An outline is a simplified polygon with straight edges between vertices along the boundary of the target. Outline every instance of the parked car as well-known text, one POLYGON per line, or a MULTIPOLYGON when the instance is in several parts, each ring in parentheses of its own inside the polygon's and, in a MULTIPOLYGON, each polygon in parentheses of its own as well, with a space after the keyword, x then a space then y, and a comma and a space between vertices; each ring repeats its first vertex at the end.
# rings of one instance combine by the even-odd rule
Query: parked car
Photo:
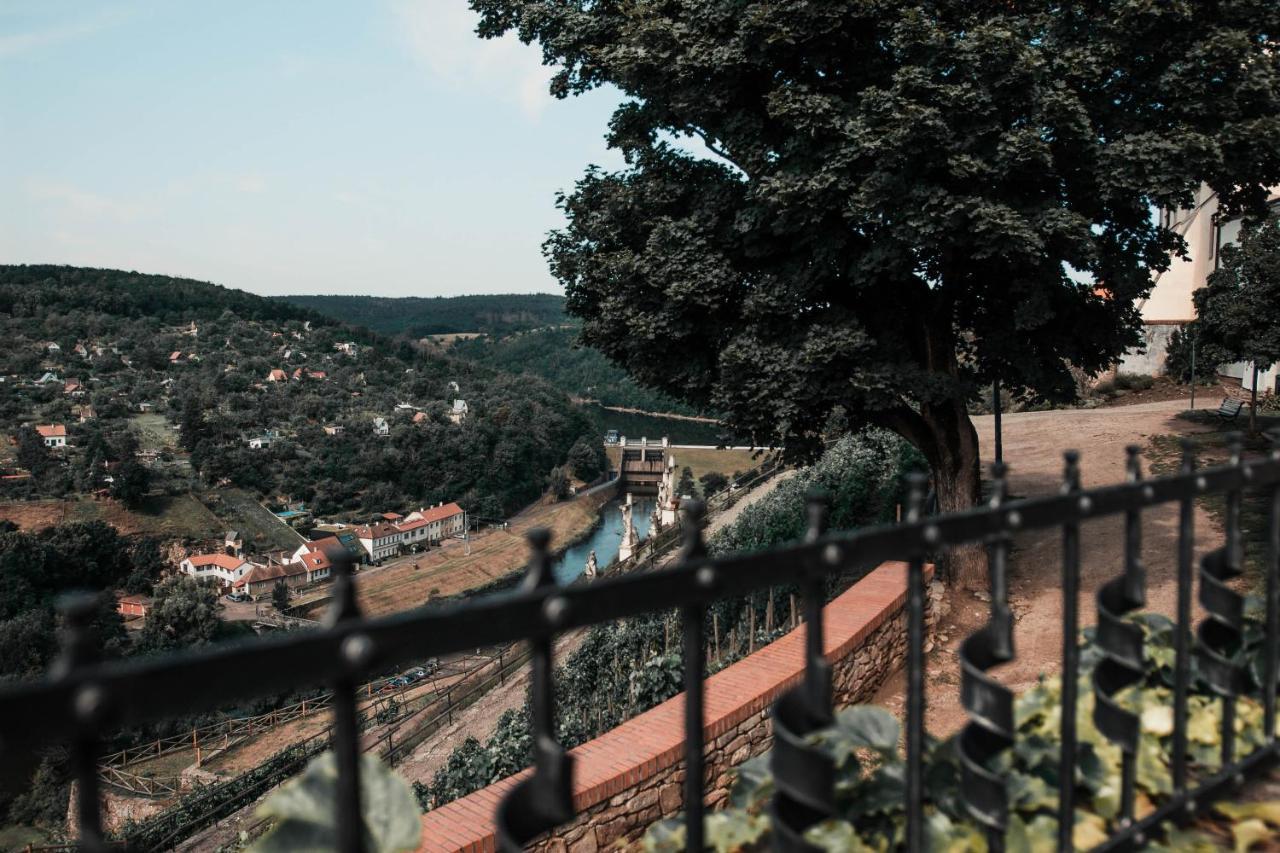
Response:
POLYGON ((244 593, 233 592, 226 595, 227 599, 233 602, 241 602, 248 601, 250 597, 249 595, 244 593))

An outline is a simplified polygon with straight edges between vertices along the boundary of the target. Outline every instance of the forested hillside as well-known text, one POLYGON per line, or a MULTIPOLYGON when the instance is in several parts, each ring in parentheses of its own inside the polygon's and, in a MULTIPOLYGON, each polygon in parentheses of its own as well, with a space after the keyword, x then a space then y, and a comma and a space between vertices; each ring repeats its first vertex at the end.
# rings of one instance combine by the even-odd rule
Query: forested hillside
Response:
POLYGON ((500 335, 565 322, 564 297, 552 294, 507 294, 503 295, 473 295, 449 297, 381 297, 346 295, 308 295, 280 297, 278 301, 285 301, 386 335, 419 338, 431 335, 464 332, 480 332, 500 335))
POLYGON ((0 430, 16 440, 0 454, 4 491, 10 498, 113 492, 125 500, 150 490, 186 491, 193 484, 239 486, 271 502, 304 502, 313 513, 327 515, 396 509, 427 502, 455 500, 488 516, 504 515, 540 495, 552 468, 563 463, 573 442, 591 430, 586 418, 552 386, 381 338, 297 306, 197 281, 109 270, 48 266, 0 266, 0 329, 6 344, 0 356, 0 430), (65 427, 67 448, 45 448, 35 426, 65 427), (466 415, 449 417, 454 400, 466 400, 466 415), (387 421, 387 436, 375 436, 375 419, 387 421))
POLYGON ((689 414, 704 414, 661 393, 637 384, 627 373, 596 350, 574 345, 579 331, 576 327, 556 327, 535 330, 501 337, 489 336, 456 342, 451 349, 452 355, 505 371, 530 374, 543 378, 558 388, 576 397, 597 400, 607 406, 629 407, 654 412, 689 414))

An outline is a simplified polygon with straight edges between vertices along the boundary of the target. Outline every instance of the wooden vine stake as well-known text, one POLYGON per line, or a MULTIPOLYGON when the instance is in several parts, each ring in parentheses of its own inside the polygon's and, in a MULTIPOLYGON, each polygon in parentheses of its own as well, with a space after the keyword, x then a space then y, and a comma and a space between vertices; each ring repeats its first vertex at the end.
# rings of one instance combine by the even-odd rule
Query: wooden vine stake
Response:
POLYGON ((714 650, 716 661, 720 662, 720 637, 718 619, 718 614, 713 611, 713 630, 714 650))

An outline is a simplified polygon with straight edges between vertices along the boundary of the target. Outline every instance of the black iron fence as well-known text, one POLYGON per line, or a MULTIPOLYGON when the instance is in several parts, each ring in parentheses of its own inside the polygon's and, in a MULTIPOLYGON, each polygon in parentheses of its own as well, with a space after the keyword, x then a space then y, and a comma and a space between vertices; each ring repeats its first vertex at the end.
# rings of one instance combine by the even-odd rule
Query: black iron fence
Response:
MULTIPOLYGON (((478 647, 528 639, 531 649, 535 771, 500 804, 496 821, 501 849, 514 851, 572 817, 572 758, 554 739, 552 639, 567 630, 675 607, 681 612, 685 669, 685 805, 688 848, 703 849, 703 695, 706 607, 714 600, 799 581, 804 593, 806 668, 804 682, 773 707, 775 795, 771 807, 775 846, 787 850, 811 850, 803 831, 836 812, 833 762, 805 737, 832 721, 831 671, 822 654, 824 576, 897 558, 908 561, 905 848, 913 853, 924 848, 924 560, 929 556, 965 544, 986 544, 991 586, 990 621, 961 645, 962 702, 971 717, 959 740, 966 806, 1000 850, 1009 814, 1004 784, 991 761, 1015 742, 1013 694, 986 672, 1014 658, 1007 566, 1011 535, 1037 529, 1061 529, 1063 608, 1061 779, 1073 779, 1077 758, 1076 686, 1080 671, 1079 628, 1080 524, 1103 517, 1124 517, 1123 572, 1097 591, 1098 642, 1106 654, 1093 673, 1096 728, 1123 751, 1121 813, 1101 851, 1139 848, 1165 821, 1191 818, 1252 773, 1280 761, 1275 731, 1277 674, 1280 669, 1280 453, 1244 462, 1236 439, 1228 464, 1197 471, 1188 447, 1177 475, 1143 481, 1135 448, 1130 451, 1127 483, 1081 491, 1077 456, 1068 453, 1062 490, 1053 497, 1008 501, 1003 466, 995 467, 993 496, 986 506, 944 516, 922 517, 924 480, 913 478, 905 522, 850 532, 826 532, 823 502, 810 502, 810 530, 803 543, 753 554, 708 558, 702 541, 700 505, 688 506, 679 564, 669 570, 609 577, 587 586, 557 587, 552 575, 547 532, 531 532, 532 558, 524 585, 508 595, 364 620, 356 606, 349 565, 338 565, 333 607, 322 630, 189 654, 97 664, 87 628, 94 606, 91 598, 72 599, 64 609, 67 628, 61 660, 47 679, 0 689, 0 766, 19 760, 49 741, 69 741, 77 787, 80 842, 87 851, 107 850, 99 812, 99 743, 112 728, 207 708, 230 700, 328 681, 333 689, 334 745, 339 773, 336 847, 357 852, 361 844, 356 686, 371 670, 478 647), (1143 817, 1134 815, 1134 766, 1139 730, 1138 718, 1114 697, 1143 676, 1143 634, 1124 616, 1144 603, 1141 530, 1143 510, 1170 502, 1179 506, 1172 795, 1143 817), (1242 566, 1241 495, 1252 488, 1266 494, 1265 645, 1260 684, 1254 685, 1235 656, 1244 619, 1243 598, 1228 584, 1242 566), (1222 702, 1222 768, 1212 775, 1192 777, 1188 770, 1187 727, 1193 656, 1199 673, 1222 702), (1198 597, 1207 615, 1192 637, 1193 501, 1204 494, 1226 495, 1226 545, 1202 558, 1198 597), (1265 741, 1249 756, 1237 757, 1233 742, 1235 702, 1249 690, 1262 695, 1265 741)), ((1075 790, 1068 783, 1059 790, 1059 849, 1071 850, 1075 790)))

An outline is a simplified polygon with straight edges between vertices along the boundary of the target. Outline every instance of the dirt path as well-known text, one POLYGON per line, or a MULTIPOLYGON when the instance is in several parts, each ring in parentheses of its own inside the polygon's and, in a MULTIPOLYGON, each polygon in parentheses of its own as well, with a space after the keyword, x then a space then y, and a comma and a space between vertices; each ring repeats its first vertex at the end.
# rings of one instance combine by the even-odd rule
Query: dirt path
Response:
MULTIPOLYGON (((1034 497, 1056 492, 1061 482, 1064 450, 1076 449, 1081 452, 1082 483, 1085 489, 1124 481, 1126 445, 1135 444, 1145 448, 1151 436, 1199 432, 1204 429, 1174 417, 1189 403, 1186 399, 1090 410, 1064 410, 1006 415, 1003 420, 1004 461, 1009 465, 1009 488, 1012 497, 1034 497)), ((1057 529, 1030 532, 1015 539, 1011 564, 1010 601, 1015 617, 1015 660, 992 673, 1017 693, 1033 685, 1041 673, 1055 673, 1062 657, 1061 534, 1057 529)), ((986 621, 988 605, 970 594, 956 591, 950 595, 951 612, 940 624, 938 639, 928 658, 928 728, 933 734, 944 736, 957 730, 966 720, 959 703, 959 666, 956 652, 962 639, 986 621)), ((1147 574, 1147 609, 1173 615, 1176 596, 1177 505, 1167 504, 1145 513, 1143 558, 1147 574)), ((1123 519, 1116 517, 1084 524, 1081 529, 1080 621, 1083 628, 1096 622, 1094 599, 1097 587, 1123 570, 1123 519)), ((1196 556, 1221 544, 1222 531, 1201 506, 1195 506, 1196 556)), ((904 683, 901 673, 883 687, 873 702, 902 712, 904 683)), ((993 418, 975 417, 986 468, 993 443, 993 418)), ((1218 401, 1204 398, 1203 406, 1216 407, 1218 401)))

